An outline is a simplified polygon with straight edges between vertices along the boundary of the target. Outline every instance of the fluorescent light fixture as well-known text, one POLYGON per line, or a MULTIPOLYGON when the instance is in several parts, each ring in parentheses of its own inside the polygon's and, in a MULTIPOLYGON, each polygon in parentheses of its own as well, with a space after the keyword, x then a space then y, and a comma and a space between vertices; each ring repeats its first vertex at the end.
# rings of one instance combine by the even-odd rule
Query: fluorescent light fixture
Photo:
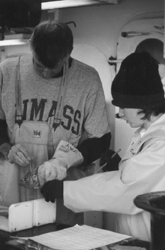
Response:
POLYGON ((64 0, 62 1, 55 1, 45 2, 41 3, 41 8, 42 10, 46 10, 62 8, 76 7, 83 6, 93 5, 106 4, 117 4, 118 0, 100 0, 96 1, 92 0, 64 0))
POLYGON ((9 40, 4 40, 0 41, 0 47, 4 46, 21 45, 27 44, 28 41, 26 40, 16 39, 13 39, 9 40))

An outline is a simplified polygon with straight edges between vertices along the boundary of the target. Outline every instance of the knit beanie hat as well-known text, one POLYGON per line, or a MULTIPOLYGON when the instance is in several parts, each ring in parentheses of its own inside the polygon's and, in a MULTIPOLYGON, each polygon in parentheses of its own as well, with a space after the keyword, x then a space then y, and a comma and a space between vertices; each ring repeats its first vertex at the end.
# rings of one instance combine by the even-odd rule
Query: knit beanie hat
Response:
POLYGON ((147 52, 142 52, 140 53, 133 53, 126 57, 122 62, 119 71, 115 77, 112 83, 111 91, 113 99, 112 102, 113 105, 123 108, 137 108, 141 109, 150 108, 154 108, 159 107, 165 104, 164 92, 163 87, 160 76, 158 70, 158 64, 154 58, 147 52))

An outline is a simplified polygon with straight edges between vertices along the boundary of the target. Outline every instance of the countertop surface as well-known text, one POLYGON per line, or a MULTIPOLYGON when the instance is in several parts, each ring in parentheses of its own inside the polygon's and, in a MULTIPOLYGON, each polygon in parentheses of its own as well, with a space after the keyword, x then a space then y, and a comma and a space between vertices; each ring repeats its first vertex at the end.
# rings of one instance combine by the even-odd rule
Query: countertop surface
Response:
MULTIPOLYGON (((0 230, 0 250, 12 250, 27 249, 32 250, 32 248, 24 248, 26 247, 22 244, 20 244, 15 240, 13 240, 11 236, 20 237, 29 237, 46 233, 54 231, 61 230, 70 226, 58 224, 56 223, 51 223, 53 224, 48 224, 43 226, 35 227, 34 227, 30 229, 24 230, 17 232, 10 233, 0 230)), ((124 246, 134 246, 143 248, 147 250, 151 249, 150 248, 150 246, 149 242, 147 242, 136 240, 132 240, 121 245, 124 246)), ((130 249, 132 248, 128 247, 129 250, 132 250, 130 249)))

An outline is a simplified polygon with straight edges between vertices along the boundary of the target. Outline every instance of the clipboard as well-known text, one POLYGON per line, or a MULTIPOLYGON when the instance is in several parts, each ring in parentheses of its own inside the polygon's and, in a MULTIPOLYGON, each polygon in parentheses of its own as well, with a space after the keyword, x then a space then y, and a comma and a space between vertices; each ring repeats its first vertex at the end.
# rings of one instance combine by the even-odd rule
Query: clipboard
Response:
MULTIPOLYGON (((113 232, 108 230, 91 227, 92 226, 83 225, 81 226, 77 225, 72 227, 57 231, 54 231, 49 233, 38 235, 31 237, 11 237, 15 239, 18 245, 24 245, 24 249, 28 250, 32 249, 39 250, 95 250, 109 250, 114 245, 128 242, 128 240, 133 239, 131 236, 125 235, 113 232)), ((8 244, 12 244, 9 241, 8 244)))

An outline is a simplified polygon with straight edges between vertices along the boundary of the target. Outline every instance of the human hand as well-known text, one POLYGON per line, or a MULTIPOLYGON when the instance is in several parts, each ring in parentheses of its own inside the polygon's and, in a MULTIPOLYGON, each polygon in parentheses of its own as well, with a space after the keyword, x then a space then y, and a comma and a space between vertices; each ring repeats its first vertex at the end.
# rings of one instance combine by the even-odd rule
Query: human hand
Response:
POLYGON ((39 165, 38 172, 38 177, 40 184, 41 187, 46 182, 54 179, 61 180, 65 178, 67 174, 67 169, 69 169, 71 167, 76 166, 82 163, 83 159, 83 157, 81 153, 72 145, 69 143, 65 141, 61 140, 58 145, 52 159, 48 161, 47 161, 40 166, 39 165))
POLYGON ((28 152, 24 147, 19 144, 17 144, 13 146, 9 152, 8 157, 9 162, 12 163, 18 164, 22 166, 27 166, 30 162, 32 160, 28 152))
POLYGON ((47 182, 51 180, 58 179, 56 180, 61 180, 65 178, 67 174, 66 171, 67 171, 66 167, 61 164, 61 162, 56 159, 52 159, 50 160, 45 162, 40 166, 38 168, 38 176, 39 182, 41 187, 47 182))
POLYGON ((52 201, 50 202, 54 203, 56 198, 63 198, 63 181, 61 180, 62 181, 56 180, 53 180, 46 182, 41 189, 42 190, 40 190, 43 196, 47 202, 52 201))
POLYGON ((120 161, 121 161, 121 157, 118 154, 118 153, 110 149, 108 150, 102 154, 100 161, 100 166, 106 165, 102 168, 104 172, 109 171, 113 171, 118 170, 118 166, 120 161))

